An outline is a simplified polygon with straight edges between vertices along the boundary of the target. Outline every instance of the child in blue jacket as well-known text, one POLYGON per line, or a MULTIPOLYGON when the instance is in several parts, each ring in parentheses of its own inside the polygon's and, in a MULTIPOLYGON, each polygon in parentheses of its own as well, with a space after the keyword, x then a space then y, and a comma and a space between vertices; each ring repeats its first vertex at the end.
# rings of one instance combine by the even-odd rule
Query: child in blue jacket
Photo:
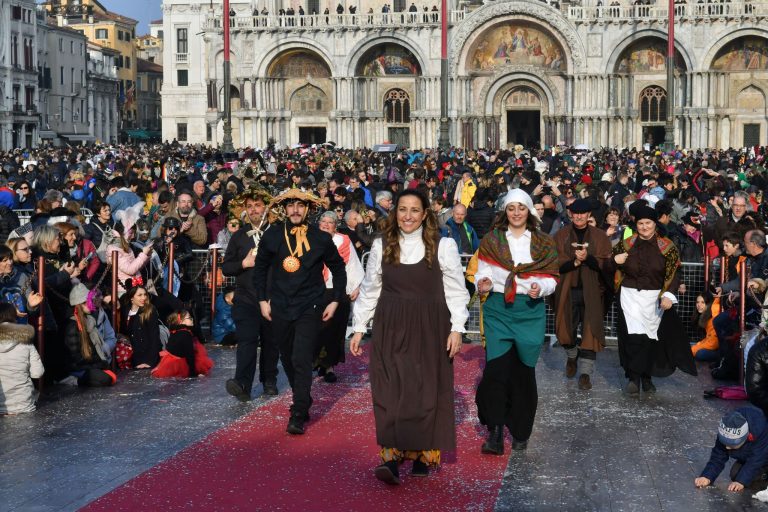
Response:
POLYGON ((695 486, 701 488, 712 484, 721 472, 730 458, 736 459, 730 471, 731 482, 728 487, 728 491, 739 492, 746 487, 757 489, 765 488, 766 484, 764 475, 768 461, 768 426, 765 414, 759 409, 752 407, 743 407, 726 414, 721 420, 715 445, 712 449, 709 461, 699 477, 694 480, 695 486))
POLYGON ((236 327, 231 312, 234 295, 234 290, 230 287, 226 287, 216 300, 216 312, 212 326, 211 333, 215 342, 224 345, 236 345, 235 333, 236 327))

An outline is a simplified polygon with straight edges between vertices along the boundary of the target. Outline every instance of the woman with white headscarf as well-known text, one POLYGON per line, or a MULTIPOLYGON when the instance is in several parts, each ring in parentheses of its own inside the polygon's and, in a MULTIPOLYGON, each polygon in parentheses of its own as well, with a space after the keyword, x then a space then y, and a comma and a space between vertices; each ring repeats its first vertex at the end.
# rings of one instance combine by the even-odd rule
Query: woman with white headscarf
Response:
POLYGON ((486 364, 476 397, 480 421, 489 429, 489 437, 482 447, 482 453, 500 455, 504 453, 504 438, 503 429, 506 425, 513 437, 513 449, 525 449, 533 427, 538 398, 535 374, 535 368, 545 336, 546 310, 543 298, 554 293, 559 273, 558 257, 555 243, 551 237, 539 230, 540 220, 529 195, 521 189, 513 189, 504 196, 501 211, 489 233, 482 239, 478 253, 478 266, 475 276, 478 291, 484 298, 482 309, 482 324, 486 346, 486 364))

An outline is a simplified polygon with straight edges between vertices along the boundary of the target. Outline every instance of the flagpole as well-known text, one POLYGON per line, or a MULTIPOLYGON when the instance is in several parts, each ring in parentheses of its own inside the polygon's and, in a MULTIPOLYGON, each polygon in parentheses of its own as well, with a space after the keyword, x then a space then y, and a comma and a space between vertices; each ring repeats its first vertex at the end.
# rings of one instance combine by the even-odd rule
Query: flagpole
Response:
POLYGON ((447 0, 441 0, 441 81, 440 118, 438 142, 438 147, 446 151, 450 148, 449 135, 448 112, 448 72, 447 47, 448 17, 447 0))
POLYGON ((665 152, 675 152, 674 134, 675 124, 675 116, 674 112, 675 106, 675 86, 674 81, 675 59, 675 50, 674 46, 675 38, 674 32, 675 14, 675 7, 674 0, 668 0, 668 31, 667 60, 666 64, 667 72, 667 110, 665 130, 664 149, 665 152))
POLYGON ((224 154, 230 154, 235 152, 232 139, 231 112, 230 87, 231 87, 230 66, 230 29, 229 0, 223 0, 223 20, 224 28, 223 32, 224 42, 224 61, 223 65, 224 93, 224 124, 223 131, 224 131, 221 149, 224 154))

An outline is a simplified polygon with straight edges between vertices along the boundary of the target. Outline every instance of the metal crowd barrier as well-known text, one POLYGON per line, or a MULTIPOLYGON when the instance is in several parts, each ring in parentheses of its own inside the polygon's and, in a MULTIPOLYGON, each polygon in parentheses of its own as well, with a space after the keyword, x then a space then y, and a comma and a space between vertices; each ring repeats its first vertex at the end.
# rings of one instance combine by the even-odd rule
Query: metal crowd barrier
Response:
MULTIPOLYGON (((34 210, 28 209, 17 209, 12 211, 16 214, 19 220, 21 226, 27 224, 30 220, 31 216, 35 214, 34 210)), ((89 221, 93 214, 91 210, 87 208, 81 208, 80 211, 84 218, 85 217, 86 221, 89 221)))
MULTIPOLYGON (((691 341, 698 341, 697 334, 697 327, 692 320, 695 309, 696 295, 704 290, 704 263, 683 263, 681 269, 681 281, 686 287, 685 293, 677 293, 678 303, 677 310, 691 341)), ((215 270, 212 266, 211 250, 194 250, 197 261, 195 267, 203 270, 195 283, 203 299, 205 310, 214 316, 215 310, 212 298, 216 297, 225 286, 234 286, 236 279, 224 276, 218 269, 223 258, 223 251, 217 251, 218 263, 215 270), (213 279, 214 273, 219 279, 213 279)), ((480 301, 478 297, 473 297, 470 302, 468 323, 466 327, 468 335, 476 337, 480 335, 480 301)), ((605 318, 606 338, 608 342, 615 343, 617 339, 617 312, 615 304, 612 304, 605 318)), ((549 300, 547 304, 546 334, 553 342, 555 338, 555 331, 554 312, 549 300)), ((461 256, 464 269, 472 255, 462 254, 461 256)), ((361 259, 365 267, 367 261, 368 253, 364 253, 361 259)), ((203 319, 202 324, 207 325, 207 319, 203 319)))

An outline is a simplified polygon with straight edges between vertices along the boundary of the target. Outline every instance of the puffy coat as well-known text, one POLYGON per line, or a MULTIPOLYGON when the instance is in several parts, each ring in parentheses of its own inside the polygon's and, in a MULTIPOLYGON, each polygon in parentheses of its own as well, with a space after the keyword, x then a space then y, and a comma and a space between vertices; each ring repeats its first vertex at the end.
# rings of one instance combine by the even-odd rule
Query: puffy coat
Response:
POLYGON ((30 412, 35 411, 35 394, 31 378, 41 378, 44 372, 43 364, 32 342, 34 335, 34 330, 31 326, 8 323, 0 323, 0 414, 30 412))
POLYGON ((749 400, 752 404, 761 409, 765 412, 768 411, 768 338, 763 338, 756 343, 749 352, 745 370, 745 386, 749 400))
POLYGON ((217 342, 221 342, 224 337, 230 333, 235 332, 236 328, 231 312, 232 306, 225 301, 224 294, 219 294, 216 300, 216 314, 211 329, 213 338, 217 342))
POLYGON ((112 252, 117 252, 118 256, 118 281, 120 284, 120 294, 124 293, 123 283, 127 280, 139 275, 141 270, 149 260, 148 256, 144 252, 140 252, 136 257, 131 250, 124 251, 120 245, 110 245, 108 249, 108 253, 111 259, 112 252))
POLYGON ((705 337, 691 347, 694 358, 699 350, 704 349, 714 351, 718 350, 719 346, 719 341, 713 325, 713 318, 711 318, 706 322, 705 337))

